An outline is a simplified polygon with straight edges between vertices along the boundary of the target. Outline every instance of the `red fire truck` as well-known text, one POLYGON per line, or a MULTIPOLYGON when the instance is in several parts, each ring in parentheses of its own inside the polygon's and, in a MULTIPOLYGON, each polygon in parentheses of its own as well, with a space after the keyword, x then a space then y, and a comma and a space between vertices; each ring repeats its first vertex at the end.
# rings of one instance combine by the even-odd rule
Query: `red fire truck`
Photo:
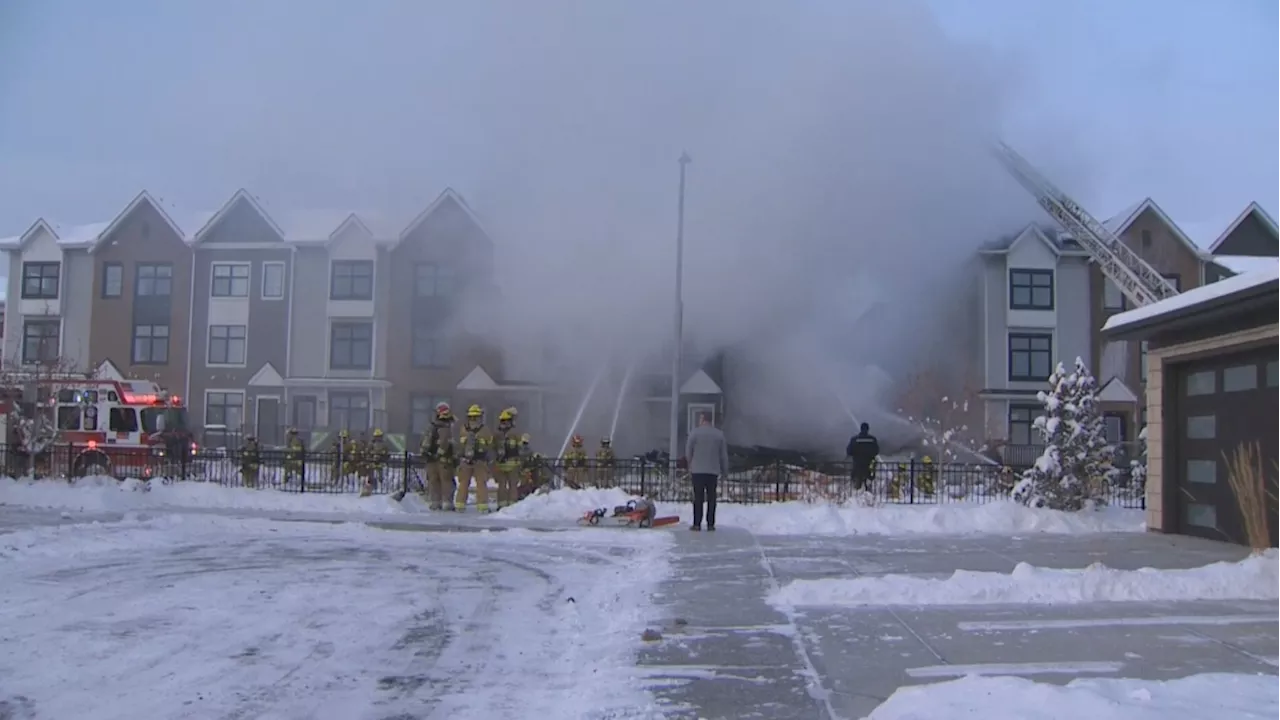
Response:
POLYGON ((187 422, 186 410, 178 396, 168 394, 154 382, 142 380, 115 380, 65 376, 10 380, 0 391, 0 427, 10 447, 19 452, 40 448, 25 447, 19 424, 27 420, 28 434, 54 438, 39 455, 46 455, 41 474, 56 476, 102 475, 120 477, 150 477, 169 465, 181 463, 185 467, 196 449, 187 422))

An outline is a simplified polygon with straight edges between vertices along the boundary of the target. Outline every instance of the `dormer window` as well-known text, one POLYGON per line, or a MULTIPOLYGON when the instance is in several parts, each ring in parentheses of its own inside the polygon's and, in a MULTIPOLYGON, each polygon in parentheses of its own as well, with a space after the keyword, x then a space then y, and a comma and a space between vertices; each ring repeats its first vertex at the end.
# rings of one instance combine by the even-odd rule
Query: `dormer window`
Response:
POLYGON ((1033 269, 1015 269, 1010 271, 1009 309, 1014 310, 1053 310, 1054 281, 1053 270, 1033 269))
POLYGON ((24 262, 22 270, 22 299, 55 300, 59 298, 60 262, 24 262))

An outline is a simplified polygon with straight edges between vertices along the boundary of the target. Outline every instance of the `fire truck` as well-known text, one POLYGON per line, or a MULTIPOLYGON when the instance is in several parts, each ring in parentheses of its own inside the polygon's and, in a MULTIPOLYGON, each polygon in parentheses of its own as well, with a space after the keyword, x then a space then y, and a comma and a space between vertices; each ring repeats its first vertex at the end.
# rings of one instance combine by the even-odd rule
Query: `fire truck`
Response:
POLYGON ((73 477, 95 475, 148 478, 172 465, 182 464, 184 470, 197 449, 188 426, 186 411, 179 396, 167 394, 157 383, 144 380, 115 380, 66 375, 32 378, 11 378, 0 391, 0 428, 9 447, 19 452, 35 452, 37 466, 44 475, 73 477))

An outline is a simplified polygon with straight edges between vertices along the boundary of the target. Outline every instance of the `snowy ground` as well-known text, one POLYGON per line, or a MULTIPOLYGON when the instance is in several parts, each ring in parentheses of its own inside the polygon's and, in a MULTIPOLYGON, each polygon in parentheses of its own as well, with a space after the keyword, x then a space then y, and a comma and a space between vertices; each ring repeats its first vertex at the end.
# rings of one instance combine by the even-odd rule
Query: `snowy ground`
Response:
POLYGON ((549 718, 656 717, 633 665, 640 638, 653 612, 647 590, 664 577, 669 534, 602 530, 434 532, 385 531, 358 524, 283 522, 187 514, 106 523, 24 527, 0 535, 0 645, 0 717, 49 719, 226 718, 549 718))
POLYGON ((1191 538, 1143 533, 1140 512, 1053 513, 1008 504, 874 507, 809 505, 721 506, 718 534, 688 533, 688 507, 662 504, 659 513, 683 516, 672 531, 576 530, 573 519, 589 508, 618 506, 629 498, 620 491, 556 491, 489 516, 428 512, 419 501, 233 489, 201 484, 0 482, 0 643, 19 650, 0 657, 0 718, 367 718, 640 718, 697 719, 864 718, 894 720, 975 717, 1055 720, 1145 718, 1233 720, 1277 715, 1277 555, 1243 561, 1246 549, 1191 538), (662 631, 657 642, 636 642, 648 626, 662 631))

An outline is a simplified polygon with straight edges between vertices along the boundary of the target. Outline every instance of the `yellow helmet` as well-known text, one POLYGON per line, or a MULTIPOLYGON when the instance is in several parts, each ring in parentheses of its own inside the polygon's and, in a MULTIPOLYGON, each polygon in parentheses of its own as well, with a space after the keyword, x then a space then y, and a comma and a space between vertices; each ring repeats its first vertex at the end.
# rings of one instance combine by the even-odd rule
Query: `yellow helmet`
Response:
POLYGON ((521 436, 521 442, 524 444, 531 444, 531 434, 526 433, 521 436))
POLYGON ((516 416, 516 411, 512 408, 506 408, 499 413, 498 419, 502 422, 510 422, 514 420, 516 416))
POLYGON ((383 437, 383 432, 380 428, 376 428, 373 432, 373 437, 376 438, 383 437))
POLYGON ((922 462, 924 463, 930 464, 934 463, 930 456, 927 455, 923 457, 922 462))
POLYGON ((468 418, 478 418, 482 416, 483 412, 482 408, 478 404, 474 404, 469 407, 467 414, 468 418))
POLYGON ((342 429, 339 434, 341 438, 348 438, 349 436, 349 431, 345 429, 342 429))

